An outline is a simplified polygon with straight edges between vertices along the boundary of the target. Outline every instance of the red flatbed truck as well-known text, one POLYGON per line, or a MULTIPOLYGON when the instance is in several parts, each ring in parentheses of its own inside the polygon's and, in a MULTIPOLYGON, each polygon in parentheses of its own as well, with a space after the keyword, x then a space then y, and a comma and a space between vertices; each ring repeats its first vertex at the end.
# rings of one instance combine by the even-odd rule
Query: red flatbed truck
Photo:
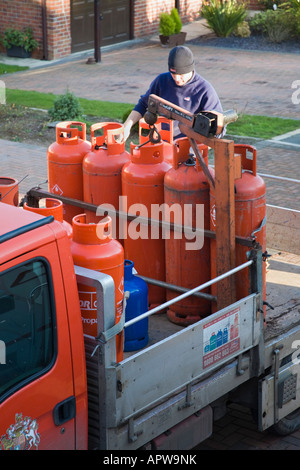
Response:
MULTIPOLYGON (((272 255, 267 281, 267 300, 275 310, 268 310, 264 319, 262 305, 263 287, 262 282, 263 258, 260 247, 253 248, 247 262, 219 275, 208 284, 223 280, 247 268, 252 278, 250 295, 219 309, 211 315, 187 327, 171 324, 163 313, 149 312, 149 345, 136 353, 125 353, 122 362, 116 363, 116 335, 129 324, 123 319, 115 325, 115 289, 112 277, 100 272, 74 266, 67 232, 59 221, 0 202, 0 449, 27 449, 178 450, 191 449, 211 435, 214 421, 225 411, 228 401, 246 404, 255 412, 259 431, 272 428, 281 433, 289 433, 300 427, 299 365, 298 354, 300 330, 299 256, 295 254, 292 265, 287 253, 272 255), (96 338, 83 334, 77 283, 95 287, 97 295, 98 334, 96 338), (216 331, 224 325, 225 319, 238 326, 235 338, 224 347, 208 353, 205 347, 212 328, 216 331)), ((175 301, 190 293, 177 296, 175 301)), ((194 290, 201 291, 202 285, 194 290)))

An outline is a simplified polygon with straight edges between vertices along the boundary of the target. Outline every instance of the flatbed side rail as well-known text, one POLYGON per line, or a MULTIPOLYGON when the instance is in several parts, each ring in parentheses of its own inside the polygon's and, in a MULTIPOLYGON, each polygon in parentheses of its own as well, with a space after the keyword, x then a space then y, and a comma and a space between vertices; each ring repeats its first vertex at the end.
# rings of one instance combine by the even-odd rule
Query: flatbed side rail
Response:
POLYGON ((256 294, 252 295, 186 328, 124 360, 116 368, 116 377, 120 390, 114 412, 110 415, 115 417, 109 421, 113 427, 121 424, 155 404, 205 376, 209 372, 211 372, 235 357, 258 345, 260 337, 260 331, 256 317, 256 294), (148 375, 147 371, 152 371, 148 375))
POLYGON ((125 322, 124 327, 125 328, 132 325, 141 320, 154 314, 164 310, 171 305, 182 300, 187 297, 192 295, 195 293, 205 289, 215 283, 240 271, 245 268, 250 266, 254 261, 250 260, 238 266, 227 272, 208 281, 200 286, 198 286, 160 305, 144 313, 139 316, 132 319, 127 322, 125 322))

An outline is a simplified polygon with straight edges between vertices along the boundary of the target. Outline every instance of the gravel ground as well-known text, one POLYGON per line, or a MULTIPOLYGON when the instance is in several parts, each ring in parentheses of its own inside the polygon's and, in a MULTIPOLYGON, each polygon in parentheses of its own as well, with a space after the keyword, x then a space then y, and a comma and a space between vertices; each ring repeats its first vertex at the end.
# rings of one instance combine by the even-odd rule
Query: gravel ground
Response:
POLYGON ((210 34, 211 35, 202 36, 196 39, 189 41, 190 44, 216 47, 241 49, 248 50, 268 51, 273 52, 282 52, 289 53, 300 54, 300 37, 296 40, 291 41, 287 41, 280 43, 274 43, 269 41, 265 38, 260 36, 255 36, 253 35, 247 38, 237 37, 231 36, 227 38, 219 38, 214 36, 210 34))

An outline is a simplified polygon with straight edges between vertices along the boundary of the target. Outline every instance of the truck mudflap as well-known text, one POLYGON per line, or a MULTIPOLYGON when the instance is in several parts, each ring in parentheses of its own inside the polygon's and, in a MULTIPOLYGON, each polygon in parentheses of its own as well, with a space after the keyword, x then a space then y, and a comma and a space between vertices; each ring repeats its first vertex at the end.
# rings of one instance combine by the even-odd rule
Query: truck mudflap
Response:
MULTIPOLYGON (((139 449, 205 408, 211 403, 249 379, 254 372, 250 364, 250 351, 260 345, 262 337, 263 317, 260 311, 260 295, 253 294, 192 325, 188 326, 126 358, 121 363, 116 363, 115 352, 115 336, 101 334, 114 327, 114 286, 111 277, 100 273, 75 266, 78 281, 84 282, 97 288, 98 338, 85 336, 89 399, 89 448, 116 450, 139 449)), ((161 316, 151 315, 151 319, 154 323, 161 316)), ((184 430, 184 425, 177 428, 179 438, 180 430, 184 430)), ((209 434, 211 429, 211 423, 206 430, 209 434)), ((165 445, 170 445, 166 439, 165 445)))
POLYGON ((190 449, 196 446, 199 443, 211 436, 213 429, 213 409, 209 406, 207 406, 181 422, 159 436, 153 439, 146 448, 146 450, 156 450, 154 451, 167 450, 190 449))

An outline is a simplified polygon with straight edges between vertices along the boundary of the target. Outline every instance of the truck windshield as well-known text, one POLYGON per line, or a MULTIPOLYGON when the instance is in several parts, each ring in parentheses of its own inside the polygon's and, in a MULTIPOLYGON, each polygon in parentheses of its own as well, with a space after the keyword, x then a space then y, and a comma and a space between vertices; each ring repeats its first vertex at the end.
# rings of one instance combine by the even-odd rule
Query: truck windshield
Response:
POLYGON ((46 263, 42 260, 36 259, 29 262, 23 263, 0 274, 0 401, 26 382, 32 380, 52 362, 54 351, 54 340, 51 301, 51 292, 46 263))

